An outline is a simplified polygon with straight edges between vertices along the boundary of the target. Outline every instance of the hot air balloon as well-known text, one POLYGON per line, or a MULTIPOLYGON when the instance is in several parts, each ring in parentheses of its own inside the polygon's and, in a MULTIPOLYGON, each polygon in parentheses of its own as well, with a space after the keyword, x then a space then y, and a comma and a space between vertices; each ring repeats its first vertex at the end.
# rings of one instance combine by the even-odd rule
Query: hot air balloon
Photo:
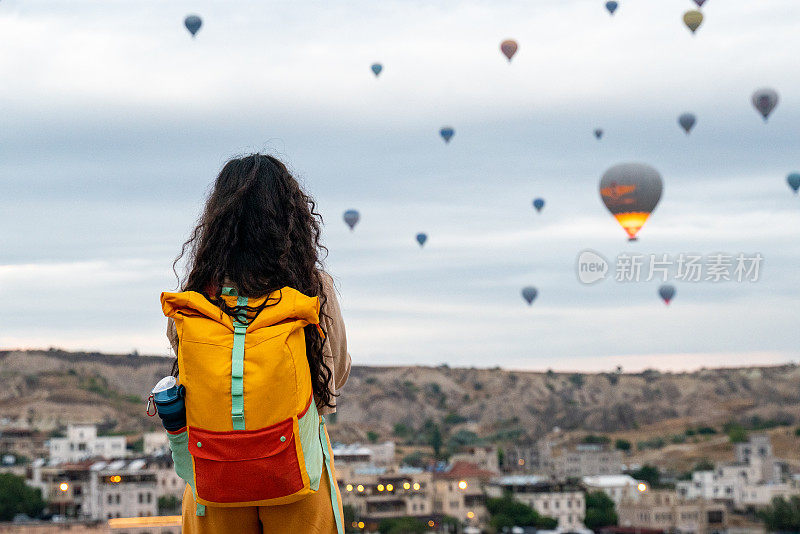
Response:
POLYGON ((445 126, 440 129, 439 133, 446 143, 449 143, 455 132, 453 128, 448 126, 445 126))
POLYGON ((360 215, 358 211, 352 209, 344 212, 343 218, 345 222, 349 227, 352 232, 355 226, 360 220, 360 215))
POLYGON ((518 50, 518 43, 514 40, 505 40, 501 43, 500 48, 501 52, 506 56, 509 62, 511 62, 512 58, 518 50))
POLYGON ((659 294, 664 301, 666 305, 669 305, 671 301, 675 295, 676 291, 675 287, 671 284, 665 284, 660 286, 659 291, 658 289, 659 294))
POLYGON ((702 7, 706 0, 694 0, 698 7, 702 7))
POLYGON ((202 26, 202 20, 199 16, 195 15, 189 15, 184 19, 184 24, 187 29, 191 34, 193 38, 202 26))
POLYGON ((423 233, 419 233, 416 235, 416 239, 421 248, 422 248, 427 240, 427 234, 423 233))
POLYGON ((685 13, 683 17, 684 22, 691 31, 694 34, 699 27, 703 21, 703 15, 700 11, 696 10, 690 10, 685 13))
POLYGON ((375 63, 371 65, 371 69, 375 76, 378 77, 383 69, 382 64, 379 63, 375 63))
POLYGON ((656 169, 648 165, 639 163, 624 163, 613 166, 604 173, 600 181, 599 187, 602 200, 608 209, 627 233, 630 241, 634 241, 639 231, 659 202, 663 188, 662 178, 656 169))
POLYGON ((594 130, 594 135, 598 140, 602 138, 604 132, 603 131, 603 130, 598 128, 594 130))
POLYGON ((533 205, 537 212, 541 212, 541 211, 545 204, 545 201, 541 198, 537 198, 533 200, 533 205))
POLYGON ((687 135, 688 135, 696 123, 696 116, 691 113, 684 113, 679 116, 678 121, 679 125, 684 129, 687 135))
POLYGON ((796 172, 787 175, 787 182, 795 194, 797 194, 800 187, 800 173, 796 172))
POLYGON ((536 298, 538 294, 538 290, 532 286, 527 286, 522 289, 521 293, 523 298, 528 304, 528 305, 532 305, 533 302, 536 298))
POLYGON ((617 10, 618 6, 618 2, 613 0, 609 0, 605 5, 610 14, 613 15, 616 10, 617 10))
POLYGON ((751 98, 754 107, 760 112, 763 117, 765 122, 767 121, 768 117, 777 105, 779 100, 778 92, 770 88, 763 88, 754 92, 751 98))

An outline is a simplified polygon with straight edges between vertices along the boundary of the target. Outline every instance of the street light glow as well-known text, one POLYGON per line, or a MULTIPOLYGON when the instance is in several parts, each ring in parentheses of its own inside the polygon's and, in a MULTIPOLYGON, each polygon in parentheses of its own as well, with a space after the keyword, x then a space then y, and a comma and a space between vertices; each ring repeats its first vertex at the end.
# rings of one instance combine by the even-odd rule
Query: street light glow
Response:
POLYGON ((67 492, 69 488, 69 487, 68 483, 64 482, 62 482, 59 487, 62 492, 67 492))
POLYGON ((465 480, 462 480, 458 482, 458 486, 461 490, 465 490, 466 489, 468 484, 467 483, 465 480))
POLYGON ((645 483, 639 483, 637 487, 637 489, 641 492, 643 492, 647 490, 647 487, 645 483))

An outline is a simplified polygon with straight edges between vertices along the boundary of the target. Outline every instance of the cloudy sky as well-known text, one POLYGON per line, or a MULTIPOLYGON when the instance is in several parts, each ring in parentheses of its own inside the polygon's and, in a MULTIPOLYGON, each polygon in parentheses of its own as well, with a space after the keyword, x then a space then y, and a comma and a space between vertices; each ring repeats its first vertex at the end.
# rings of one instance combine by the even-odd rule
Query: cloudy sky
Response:
POLYGON ((0 299, 0 348, 49 347, 167 355, 159 293, 177 287, 170 265, 195 222, 210 183, 229 156, 264 150, 284 159, 320 203, 330 255, 325 263, 337 281, 355 364, 417 364, 579 370, 662 368, 676 369, 800 360, 800 288, 795 270, 800 259, 800 199, 791 194, 784 177, 800 167, 800 71, 798 64, 800 5, 796 0, 707 0, 703 25, 693 37, 680 21, 691 0, 621 0, 616 16, 610 18, 601 0, 321 1, 3 0, 0 4, 0 299), (587 247, 614 261, 619 254, 762 254, 758 282, 676 282, 677 296, 668 308, 656 296, 659 281, 578 283, 575 257, 587 247), (606 168, 623 161, 649 162, 665 177, 662 201, 635 244, 630 242, 599 200, 597 182, 606 168), (782 101, 766 125, 749 103, 751 92, 763 86, 776 88, 782 101), (499 52, 500 40, 514 37, 521 48, 510 65, 499 52), (696 130, 686 137, 675 120, 685 110, 698 115, 696 130), (204 26, 193 40, 181 23, 190 12, 203 16, 204 26), (348 208, 358 208, 363 219, 351 234, 340 217, 348 208), (538 287, 539 298, 528 308, 519 294, 526 284, 538 287), (452 125, 457 133, 448 146, 437 135, 442 125, 452 125), (530 204, 539 195, 548 203, 538 216, 530 204), (413 239, 420 230, 430 234, 424 250, 413 239), (385 66, 378 80, 369 69, 376 60, 385 66), (599 143, 591 133, 597 126, 606 131, 599 143))

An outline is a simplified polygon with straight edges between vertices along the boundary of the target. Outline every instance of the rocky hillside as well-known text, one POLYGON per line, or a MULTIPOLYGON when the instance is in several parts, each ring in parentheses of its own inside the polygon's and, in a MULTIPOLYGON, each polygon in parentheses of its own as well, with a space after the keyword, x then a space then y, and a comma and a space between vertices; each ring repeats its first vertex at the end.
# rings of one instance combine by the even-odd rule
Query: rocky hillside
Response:
MULTIPOLYGON (((339 399, 339 410, 331 431, 336 440, 349 441, 384 438, 400 435, 412 436, 430 422, 442 425, 450 436, 462 429, 493 441, 534 440, 558 426, 564 431, 634 433, 649 429, 710 425, 719 427, 730 420, 755 425, 766 423, 794 424, 800 422, 800 368, 793 366, 704 370, 693 373, 676 374, 653 371, 637 373, 574 374, 440 367, 355 367, 339 399)), ((157 422, 144 415, 146 393, 157 380, 169 372, 172 360, 148 356, 75 353, 51 349, 47 351, 0 351, 0 421, 24 423, 49 432, 69 422, 96 422, 113 431, 138 431, 150 428, 157 422)))

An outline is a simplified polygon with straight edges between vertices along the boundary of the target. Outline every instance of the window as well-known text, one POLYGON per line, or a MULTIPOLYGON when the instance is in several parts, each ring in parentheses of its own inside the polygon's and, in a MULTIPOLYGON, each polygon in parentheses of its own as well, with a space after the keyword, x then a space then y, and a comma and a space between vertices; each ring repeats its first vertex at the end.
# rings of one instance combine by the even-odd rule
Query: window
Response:
POLYGON ((148 492, 146 495, 146 501, 148 504, 152 502, 152 493, 148 492))
POLYGON ((107 498, 107 502, 108 504, 112 504, 113 502, 113 496, 110 494, 108 494, 107 498))
POLYGON ((138 494, 138 503, 141 504, 144 502, 144 496, 141 492, 139 493, 138 494))
MULTIPOLYGON (((121 500, 120 494, 116 494, 115 498, 116 504, 120 504, 121 500)), ((119 515, 116 516, 119 517, 119 515)))
POLYGON ((556 500, 554 501, 555 509, 559 509, 560 507, 560 501, 556 500))

